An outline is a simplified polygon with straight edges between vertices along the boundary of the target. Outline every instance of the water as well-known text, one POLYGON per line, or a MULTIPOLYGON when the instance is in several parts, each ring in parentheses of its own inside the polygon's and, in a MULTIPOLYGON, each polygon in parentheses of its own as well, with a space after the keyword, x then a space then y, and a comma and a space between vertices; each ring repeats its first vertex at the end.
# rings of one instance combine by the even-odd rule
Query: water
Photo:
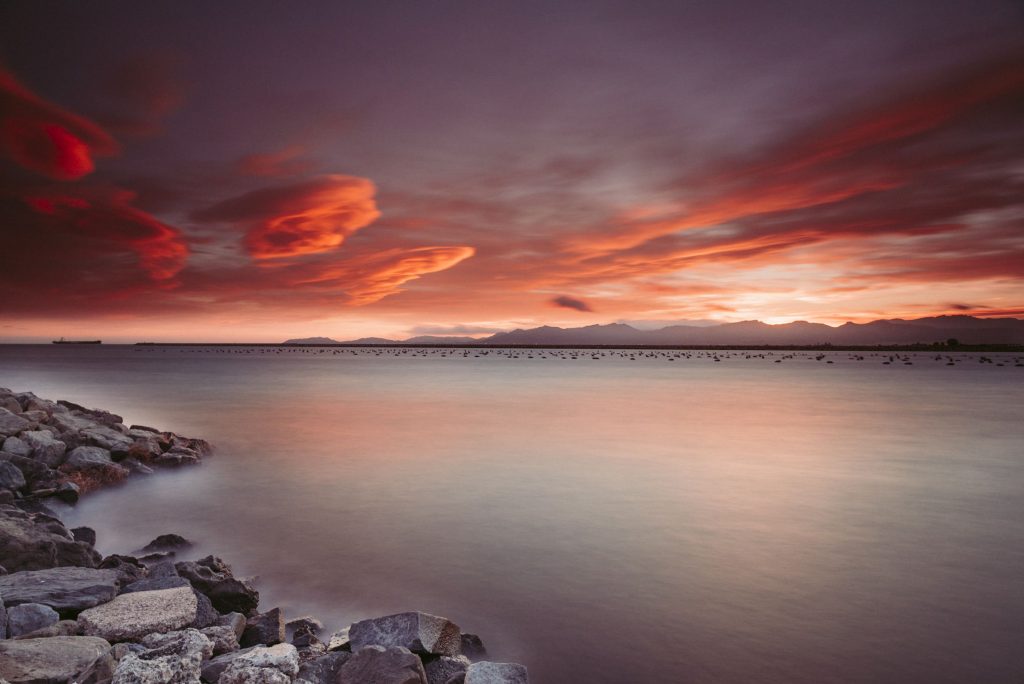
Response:
POLYGON ((83 348, 0 346, 0 385, 113 410, 131 421, 207 438, 219 451, 200 468, 165 474, 89 497, 69 514, 74 523, 94 526, 103 552, 129 552, 162 532, 179 532, 232 563, 239 574, 258 573, 263 607, 318 615, 331 626, 412 608, 444 615, 482 636, 494 659, 527 663, 533 682, 1020 682, 1024 674, 1024 372, 1011 357, 992 356, 1002 367, 963 353, 954 367, 925 354, 883 365, 888 358, 834 353, 826 358, 725 358, 624 355, 558 352, 454 354, 379 351, 342 352, 111 347, 83 348))

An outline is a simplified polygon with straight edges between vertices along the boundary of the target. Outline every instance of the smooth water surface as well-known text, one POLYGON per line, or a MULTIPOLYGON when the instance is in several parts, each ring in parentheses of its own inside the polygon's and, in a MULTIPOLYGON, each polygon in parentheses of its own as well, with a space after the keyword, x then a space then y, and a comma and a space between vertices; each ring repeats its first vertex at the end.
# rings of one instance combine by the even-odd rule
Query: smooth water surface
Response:
POLYGON ((70 514, 73 523, 94 526, 103 552, 129 552, 161 533, 176 532, 200 542, 196 555, 222 555, 241 574, 258 574, 263 608, 281 605, 290 616, 313 612, 334 628, 365 617, 416 609, 447 616, 483 638, 494 659, 523 662, 537 684, 569 682, 1020 682, 1024 677, 1024 371, 1013 358, 991 355, 1002 367, 963 353, 952 367, 926 353, 903 360, 871 355, 783 355, 636 353, 272 349, 0 346, 0 385, 112 410, 129 421, 209 439, 218 452, 199 468, 160 475, 89 497, 70 514))

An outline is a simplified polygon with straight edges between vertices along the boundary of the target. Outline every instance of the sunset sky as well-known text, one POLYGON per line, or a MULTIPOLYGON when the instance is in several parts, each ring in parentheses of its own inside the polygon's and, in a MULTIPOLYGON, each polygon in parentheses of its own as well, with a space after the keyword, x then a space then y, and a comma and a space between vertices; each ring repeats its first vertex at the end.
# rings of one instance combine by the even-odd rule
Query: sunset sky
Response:
POLYGON ((868 2, 523 2, 63 2, 5 0, 0 12, 0 341, 32 341, 64 336, 124 340, 278 341, 288 337, 489 333, 510 328, 628 321, 648 326, 683 320, 856 321, 943 313, 1024 316, 1024 5, 1015 0, 868 2))

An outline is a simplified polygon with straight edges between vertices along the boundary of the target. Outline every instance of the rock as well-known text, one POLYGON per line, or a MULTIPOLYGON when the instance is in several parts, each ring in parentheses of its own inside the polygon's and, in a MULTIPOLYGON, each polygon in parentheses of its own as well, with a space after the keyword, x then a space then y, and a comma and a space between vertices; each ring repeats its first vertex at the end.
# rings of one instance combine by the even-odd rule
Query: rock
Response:
MULTIPOLYGON (((179 577, 177 570, 173 561, 168 557, 163 557, 159 560, 151 561, 146 559, 153 559, 154 555, 152 554, 139 558, 149 566, 149 578, 170 577, 179 577)), ((170 555, 173 556, 173 551, 170 555)))
POLYGON ((143 554, 148 553, 174 551, 184 550, 192 547, 194 543, 176 534, 164 534, 159 536, 138 551, 143 554))
POLYGON ((216 625, 220 617, 219 613, 215 610, 210 599, 205 595, 192 588, 197 600, 197 612, 196 617, 191 626, 197 629, 202 629, 211 626, 216 625))
POLYGON ((310 626, 304 624, 294 631, 290 641, 296 648, 303 649, 317 650, 321 652, 326 652, 326 647, 318 638, 310 626))
POLYGON ((20 469, 8 461, 0 461, 0 488, 12 490, 20 490, 26 486, 26 480, 20 469))
POLYGON ((17 400, 13 396, 7 395, 0 395, 0 406, 12 413, 21 413, 22 408, 17 400))
MULTIPOLYGON (((299 658, 297 650, 289 644, 282 644, 266 647, 254 647, 245 651, 239 651, 237 656, 230 660, 220 677, 219 683, 227 683, 234 682, 238 684, 253 681, 263 681, 247 679, 240 674, 231 674, 248 669, 266 669, 275 671, 285 677, 284 682, 289 682, 297 675, 299 668, 299 658)), ((251 672, 243 675, 252 676, 251 672)))
POLYGON ((217 656, 226 653, 237 651, 239 647, 238 637, 235 632, 233 627, 229 625, 216 625, 207 627, 200 630, 213 644, 213 655, 217 656))
POLYGON ((65 408, 87 417, 93 422, 111 426, 123 423, 123 417, 104 410, 94 409, 89 409, 85 407, 66 400, 59 400, 55 403, 65 408))
POLYGON ((123 587, 120 593, 123 594, 134 593, 142 591, 152 591, 182 587, 192 587, 187 579, 177 576, 170 576, 168 577, 150 577, 133 582, 123 587))
POLYGON ((477 660, 486 657, 487 653, 486 649, 479 636, 472 634, 464 633, 460 635, 460 642, 461 646, 460 650, 461 654, 473 660, 477 660))
POLYGON ((31 428, 31 423, 5 408, 0 408, 0 436, 13 436, 31 428))
POLYGON ((96 542, 96 531, 89 527, 81 526, 82 527, 77 527, 70 530, 75 540, 87 543, 94 546, 96 542))
POLYGON ((245 629, 240 640, 241 646, 246 647, 262 644, 269 646, 281 643, 285 640, 285 624, 280 608, 275 608, 264 613, 247 618, 245 629))
POLYGON ((16 503, 17 498, 14 492, 8 489, 0 488, 0 505, 8 505, 16 503))
POLYGON ((25 603, 11 607, 8 611, 8 636, 13 637, 27 634, 56 624, 60 619, 59 614, 48 606, 36 603, 25 603))
POLYGON ((27 431, 20 434, 20 438, 31 447, 31 458, 43 463, 51 468, 57 468, 64 460, 66 448, 65 443, 54 438, 52 433, 44 431, 27 431))
POLYGON ((54 496, 61 501, 67 504, 72 505, 76 504, 79 500, 81 491, 79 486, 73 482, 64 482, 58 485, 54 496))
POLYGON ((98 447, 116 454, 122 454, 127 455, 130 448, 133 442, 132 438, 110 427, 98 425, 81 430, 80 434, 87 444, 98 447))
POLYGON ((349 636, 350 632, 350 627, 346 627, 334 633, 330 638, 327 645, 328 651, 351 651, 351 644, 349 636))
POLYGON ((60 620, 60 621, 25 634, 15 637, 16 639, 40 638, 60 636, 80 636, 81 634, 76 620, 60 620))
POLYGON ((80 446, 71 450, 66 459, 61 470, 67 472, 86 470, 104 469, 115 465, 108 450, 97 446, 80 446))
POLYGON ((104 569, 112 569, 117 571, 119 576, 119 584, 124 585, 136 582, 148 576, 148 569, 134 557, 116 554, 113 554, 104 558, 101 562, 98 567, 104 569))
POLYGON ((27 457, 15 456, 5 459, 20 470, 30 486, 40 482, 56 482, 59 478, 59 473, 40 462, 27 457))
POLYGON ((149 648, 137 653, 128 653, 121 660, 114 675, 113 684, 194 684, 199 682, 202 663, 212 653, 212 645, 207 638, 195 630, 190 629, 172 634, 151 634, 144 638, 144 644, 149 648))
POLYGON ((485 661, 471 664, 466 672, 464 684, 528 684, 527 668, 519 664, 489 662, 485 661))
POLYGON ((424 669, 428 684, 446 684, 450 678, 466 672, 471 663, 467 657, 461 656, 441 656, 425 663, 424 669))
POLYGON ((129 457, 122 461, 120 465, 125 468, 131 473, 143 475, 150 475, 154 473, 154 469, 134 458, 129 457))
POLYGON ((28 513, 12 506, 0 506, 0 559, 9 572, 50 568, 57 566, 70 566, 95 567, 101 558, 91 545, 77 541, 57 518, 37 513, 28 513))
POLYGON ((460 631, 458 626, 445 618, 419 612, 408 612, 356 622, 350 628, 349 636, 353 652, 357 652, 367 645, 400 646, 419 654, 457 655, 460 651, 460 631))
POLYGON ((122 642, 112 646, 112 654, 115 660, 121 661, 126 655, 131 653, 138 654, 145 651, 146 649, 143 645, 129 642, 122 642))
POLYGON ((347 652, 326 653, 327 654, 301 663, 298 674, 298 680, 304 680, 310 684, 335 684, 341 668, 352 655, 347 652))
POLYGON ((220 617, 217 624, 223 626, 230 626, 236 634, 236 637, 240 639, 244 631, 246 623, 245 616, 236 612, 232 612, 220 617))
POLYGON ((11 684, 65 684, 71 682, 78 684, 97 684, 109 681, 115 666, 109 643, 100 638, 76 636, 0 641, 0 680, 5 680, 11 684))
POLYGON ((198 464, 201 460, 199 454, 195 451, 187 447, 182 447, 176 446, 156 457, 154 461, 156 465, 164 467, 174 467, 198 464))
POLYGON ((7 610, 5 606, 2 594, 0 594, 0 640, 7 639, 7 610))
POLYGON ((77 617, 84 633, 93 636, 101 636, 111 641, 133 640, 150 633, 177 630, 192 624, 196 617, 198 603, 192 589, 183 587, 169 589, 121 594, 108 603, 85 610, 77 617))
POLYGON ((113 600, 117 591, 117 575, 116 571, 74 567, 59 567, 40 570, 15 572, 0 577, 0 593, 8 607, 25 603, 39 603, 50 607, 62 614, 71 614, 113 600))
POLYGON ((233 661, 241 656, 254 650, 259 647, 249 648, 227 653, 213 658, 202 666, 201 676, 204 681, 213 683, 218 681, 221 675, 233 661))
POLYGON ((351 655, 338 671, 337 684, 363 684, 372 682, 374 684, 428 684, 421 660, 408 649, 396 646, 386 647, 372 644, 351 655))
POLYGON ((161 432, 154 428, 143 425, 136 424, 132 424, 129 428, 129 434, 133 431, 142 431, 142 432, 158 434, 161 432))
POLYGON ((285 625, 286 631, 293 632, 304 627, 314 634, 318 634, 322 631, 324 627, 322 622, 313 616, 303 616, 287 621, 285 625))
POLYGON ((278 671, 270 668, 259 668, 248 666, 229 666, 218 680, 218 684, 291 684, 292 679, 278 671))
POLYGON ((3 451, 16 455, 24 457, 29 457, 32 452, 32 447, 15 435, 3 440, 2 447, 3 451))
POLYGON ((175 567, 180 575, 187 578, 196 589, 210 598, 215 609, 222 613, 239 612, 247 616, 258 607, 259 593, 247 582, 234 577, 229 566, 220 559, 212 556, 208 556, 198 561, 188 561, 176 563, 175 567))

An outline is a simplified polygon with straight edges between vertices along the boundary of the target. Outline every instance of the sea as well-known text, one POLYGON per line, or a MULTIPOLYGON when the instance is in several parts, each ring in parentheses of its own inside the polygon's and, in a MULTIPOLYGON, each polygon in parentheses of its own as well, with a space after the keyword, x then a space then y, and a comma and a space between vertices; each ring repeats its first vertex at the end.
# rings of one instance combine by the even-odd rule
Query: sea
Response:
POLYGON ((118 346, 0 345, 0 386, 113 411, 131 422, 207 439, 217 451, 200 466, 130 480, 61 512, 69 524, 94 527, 102 553, 129 553, 162 533, 178 533, 197 543, 190 556, 222 556, 241 576, 254 576, 263 608, 280 606, 288 616, 316 615, 332 630, 360 619, 414 609, 443 616, 482 638, 491 659, 524 663, 534 684, 666 682, 721 683, 1004 683, 1024 681, 1024 356, 1013 354, 825 352, 118 346))

